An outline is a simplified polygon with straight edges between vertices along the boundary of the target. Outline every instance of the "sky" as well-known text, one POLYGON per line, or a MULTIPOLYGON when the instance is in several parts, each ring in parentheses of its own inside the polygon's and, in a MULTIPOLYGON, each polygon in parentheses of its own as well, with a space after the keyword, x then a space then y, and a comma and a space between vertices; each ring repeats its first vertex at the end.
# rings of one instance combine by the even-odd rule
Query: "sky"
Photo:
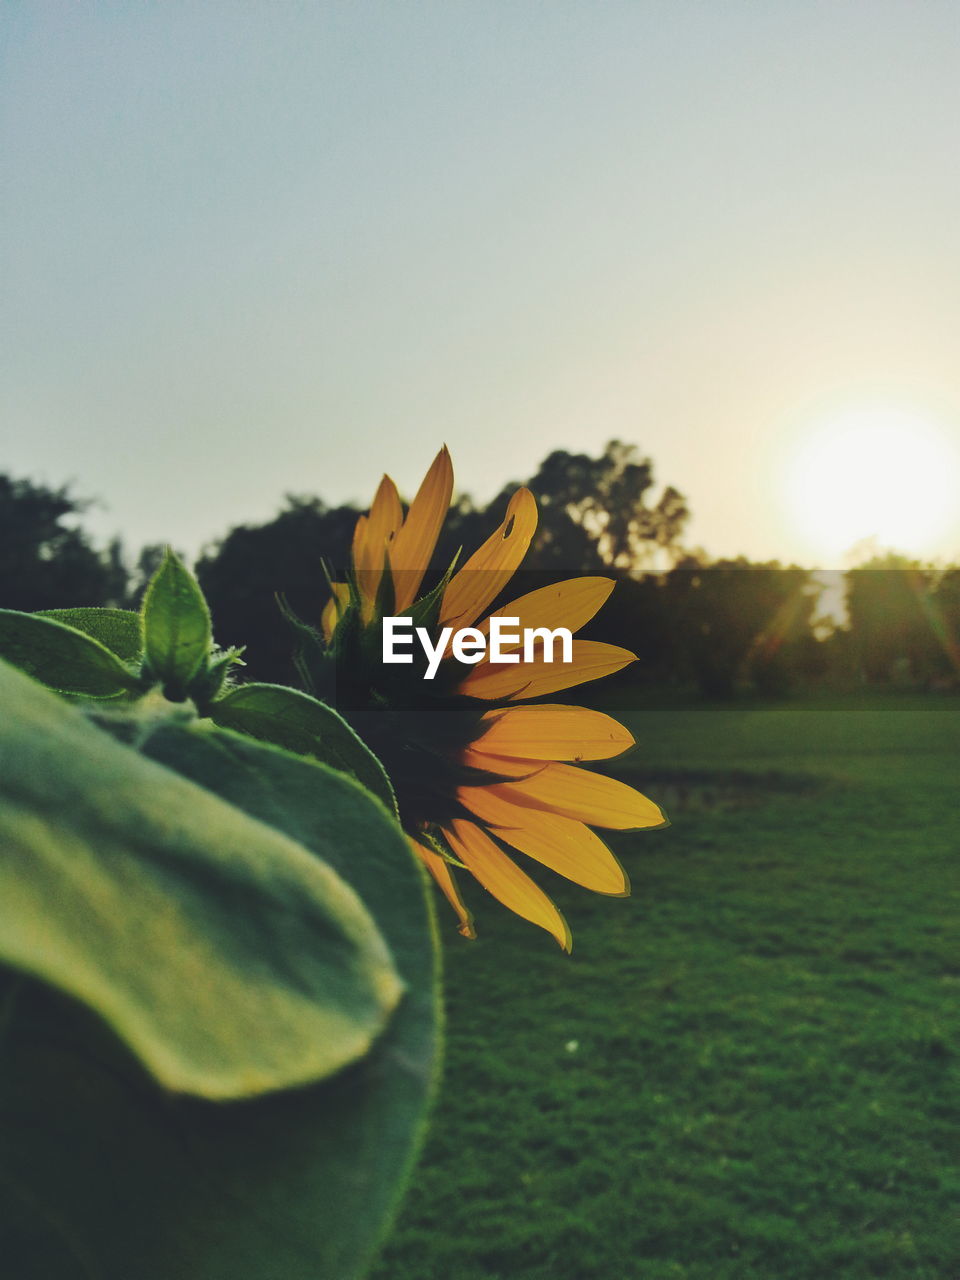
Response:
POLYGON ((687 540, 712 552, 838 568, 868 538, 928 556, 960 558, 960 163, 960 7, 952 0, 725 0, 449 0, 415 3, 176 2, 168 4, 8 0, 0 14, 0 469, 101 500, 84 521, 98 536, 198 550, 236 524, 270 519, 289 492, 367 503, 384 469, 409 497, 442 441, 452 448, 459 486, 484 501, 557 448, 597 453, 611 437, 634 442, 653 460, 657 481, 684 492, 694 514, 687 540))

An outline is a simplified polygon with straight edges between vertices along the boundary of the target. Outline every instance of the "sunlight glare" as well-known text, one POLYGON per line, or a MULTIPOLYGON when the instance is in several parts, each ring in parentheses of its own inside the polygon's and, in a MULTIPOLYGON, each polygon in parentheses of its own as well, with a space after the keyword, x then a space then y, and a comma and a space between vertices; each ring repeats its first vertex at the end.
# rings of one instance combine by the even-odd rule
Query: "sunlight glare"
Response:
POLYGON ((923 557, 937 554, 939 542, 956 527, 960 498, 960 446, 941 428, 911 412, 886 407, 851 410, 830 417, 801 433, 786 463, 785 494, 787 511, 792 522, 818 555, 841 556, 862 541, 923 557))

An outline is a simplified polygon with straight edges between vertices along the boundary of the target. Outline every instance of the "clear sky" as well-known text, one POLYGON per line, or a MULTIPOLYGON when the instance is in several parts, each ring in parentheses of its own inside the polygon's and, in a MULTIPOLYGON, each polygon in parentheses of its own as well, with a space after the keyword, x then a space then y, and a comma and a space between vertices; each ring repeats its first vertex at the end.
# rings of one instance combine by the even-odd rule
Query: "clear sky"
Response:
POLYGON ((913 514, 944 507, 915 548, 925 554, 960 555, 960 395, 960 7, 955 0, 754 0, 468 0, 312 3, 283 0, 140 3, 7 0, 0 16, 3 196, 0 200, 0 468, 104 499, 88 522, 100 533, 194 549, 238 522, 270 518, 288 491, 367 501, 385 468, 409 495, 441 442, 451 445, 460 485, 484 499, 558 447, 596 451, 612 436, 637 442, 694 509, 691 539, 715 553, 839 562, 846 543, 890 532, 871 510, 842 523, 842 478, 913 514), (846 444, 835 456, 823 443, 838 421, 846 444), (888 457, 882 476, 858 467, 888 457))

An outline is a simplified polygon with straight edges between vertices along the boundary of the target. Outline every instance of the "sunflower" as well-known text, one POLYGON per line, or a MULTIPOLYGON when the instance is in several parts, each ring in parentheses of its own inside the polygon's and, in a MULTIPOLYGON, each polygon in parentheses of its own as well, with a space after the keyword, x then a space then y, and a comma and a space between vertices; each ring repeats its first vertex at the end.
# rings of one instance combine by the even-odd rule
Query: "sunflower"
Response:
POLYGON ((661 808, 625 783, 583 768, 583 763, 616 757, 635 743, 629 731, 610 716, 589 708, 519 700, 539 698, 619 670, 637 659, 630 651, 607 644, 575 638, 570 661, 546 662, 541 648, 505 664, 483 659, 467 668, 446 651, 434 680, 424 680, 424 662, 388 666, 382 662, 381 623, 384 616, 410 616, 437 644, 442 628, 473 628, 488 635, 492 615, 519 619, 520 629, 564 627, 575 633, 596 614, 613 589, 613 580, 594 576, 578 577, 523 594, 478 622, 518 569, 537 527, 537 505, 529 490, 521 487, 510 499, 503 522, 465 563, 424 596, 418 595, 451 500, 454 473, 446 446, 435 459, 405 515, 394 481, 384 475, 368 514, 359 516, 352 543, 352 569, 346 582, 334 582, 322 618, 324 652, 310 674, 310 685, 337 707, 384 764, 396 791, 400 818, 413 848, 457 914, 461 934, 475 937, 472 917, 461 898, 455 868, 463 868, 510 910, 548 931, 568 951, 572 942, 568 925, 554 903, 514 860, 515 851, 585 887, 607 895, 626 896, 630 883, 620 863, 592 828, 631 829, 665 825, 661 808))

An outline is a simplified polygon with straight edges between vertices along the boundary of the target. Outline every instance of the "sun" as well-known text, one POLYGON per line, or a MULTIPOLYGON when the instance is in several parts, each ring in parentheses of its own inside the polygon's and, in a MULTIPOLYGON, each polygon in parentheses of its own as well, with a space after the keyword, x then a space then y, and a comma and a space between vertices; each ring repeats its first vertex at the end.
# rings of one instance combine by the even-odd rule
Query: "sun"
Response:
POLYGON ((804 537, 812 554, 839 558, 862 542, 923 557, 939 554, 943 541, 954 534, 960 540, 960 440, 929 420, 908 410, 889 407, 852 408, 824 418, 800 434, 786 460, 784 483, 786 513, 797 532, 804 537))

